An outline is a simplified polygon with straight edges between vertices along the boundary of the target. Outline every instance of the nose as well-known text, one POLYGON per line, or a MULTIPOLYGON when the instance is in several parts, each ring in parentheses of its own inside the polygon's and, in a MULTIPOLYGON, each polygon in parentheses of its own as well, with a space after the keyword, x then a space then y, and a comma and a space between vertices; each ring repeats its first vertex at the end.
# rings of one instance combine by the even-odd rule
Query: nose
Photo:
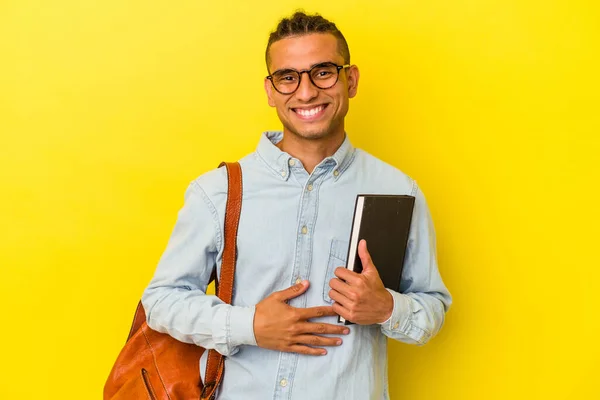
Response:
POLYGON ((298 89, 295 93, 297 99, 304 102, 308 102, 316 97, 317 97, 319 89, 312 83, 309 76, 307 71, 302 71, 298 89), (304 73, 306 73, 306 77, 302 77, 304 73))

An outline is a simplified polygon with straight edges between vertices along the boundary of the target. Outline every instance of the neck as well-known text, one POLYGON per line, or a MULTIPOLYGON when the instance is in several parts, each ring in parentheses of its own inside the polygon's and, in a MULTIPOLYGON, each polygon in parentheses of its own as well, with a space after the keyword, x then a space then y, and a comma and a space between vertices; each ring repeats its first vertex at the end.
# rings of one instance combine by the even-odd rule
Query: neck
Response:
POLYGON ((287 153, 301 161, 306 171, 310 174, 319 163, 324 159, 334 154, 344 141, 346 135, 343 131, 330 137, 319 139, 309 140, 288 132, 284 129, 284 137, 276 146, 282 151, 287 153))

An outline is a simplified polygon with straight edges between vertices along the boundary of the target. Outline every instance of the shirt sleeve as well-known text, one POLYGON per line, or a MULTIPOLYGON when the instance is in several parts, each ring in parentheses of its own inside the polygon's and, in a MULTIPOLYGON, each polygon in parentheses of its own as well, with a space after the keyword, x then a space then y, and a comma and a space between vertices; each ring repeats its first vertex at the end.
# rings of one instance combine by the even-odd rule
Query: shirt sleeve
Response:
POLYGON ((205 293, 223 241, 221 223, 214 205, 197 182, 192 182, 186 191, 184 207, 179 211, 177 220, 166 249, 161 258, 151 281, 142 296, 142 303, 146 312, 148 325, 154 330, 168 334, 182 342, 193 343, 208 349, 213 349, 226 356, 235 354, 241 345, 256 345, 253 329, 255 307, 237 307, 225 303, 215 296, 205 293))
POLYGON ((392 315, 388 320, 380 324, 382 332, 388 337, 402 342, 423 345, 438 333, 443 324, 445 315, 451 304, 452 299, 448 290, 445 286, 439 273, 436 254, 436 241, 433 223, 423 194, 414 182, 413 192, 415 196, 415 203, 401 283, 400 292, 388 289, 392 295, 394 303, 392 315))

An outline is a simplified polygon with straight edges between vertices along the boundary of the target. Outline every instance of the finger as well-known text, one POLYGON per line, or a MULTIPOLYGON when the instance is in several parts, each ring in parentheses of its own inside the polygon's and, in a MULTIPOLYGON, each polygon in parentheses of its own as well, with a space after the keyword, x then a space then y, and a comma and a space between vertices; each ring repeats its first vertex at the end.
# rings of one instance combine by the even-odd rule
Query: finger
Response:
POLYGON ((327 351, 325 349, 319 348, 313 348, 308 346, 302 345, 292 345, 286 351, 301 354, 307 355, 318 356, 326 355, 327 351))
POLYGON ((312 347, 334 346, 338 346, 342 344, 342 339, 334 337, 324 337, 316 335, 301 335, 296 339, 298 344, 311 346, 312 347))
POLYGON ((336 278, 334 278, 330 280, 329 284, 330 288, 334 290, 347 297, 350 297, 350 293, 352 292, 352 289, 346 282, 336 278))
POLYGON ((322 323, 318 323, 306 322, 298 326, 298 333, 307 333, 323 335, 326 334, 336 334, 345 335, 350 332, 349 328, 342 325, 338 325, 322 323))
POLYGON ((305 280, 288 288, 274 293, 274 297, 278 300, 283 302, 291 299, 297 297, 305 292, 309 285, 309 281, 305 280))
POLYGON ((347 269, 347 268, 341 267, 337 267, 334 272, 335 276, 343 280, 348 284, 351 286, 357 284, 360 279, 360 274, 354 272, 347 269))
POLYGON ((348 310, 338 303, 334 303, 332 307, 336 313, 345 319, 351 321, 349 310, 348 310))
POLYGON ((368 251, 366 240, 362 239, 359 243, 358 248, 358 254, 361 260, 362 265, 363 267, 363 271, 375 268, 373 264, 372 259, 369 252, 368 251))
POLYGON ((335 303, 341 304, 344 307, 349 307, 352 302, 349 298, 338 292, 333 289, 329 291, 329 295, 331 299, 335 301, 335 303))
POLYGON ((336 315, 331 306, 318 306, 320 307, 298 308, 295 309, 299 312, 299 316, 301 320, 307 320, 309 319, 336 315))

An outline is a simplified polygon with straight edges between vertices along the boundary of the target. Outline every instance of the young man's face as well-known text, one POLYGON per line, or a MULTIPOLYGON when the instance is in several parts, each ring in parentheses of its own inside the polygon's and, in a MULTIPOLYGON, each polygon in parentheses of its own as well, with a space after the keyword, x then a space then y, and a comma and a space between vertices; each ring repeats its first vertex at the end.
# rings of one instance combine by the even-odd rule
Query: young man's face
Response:
MULTIPOLYGON (((302 138, 315 140, 339 135, 343 136, 344 130, 344 119, 349 107, 349 99, 356 95, 359 74, 357 67, 353 66, 339 71, 339 81, 332 87, 327 89, 321 89, 313 85, 306 73, 301 75, 300 86, 293 94, 282 94, 274 89, 270 80, 266 79, 264 83, 269 105, 276 108, 279 117, 284 127, 284 132, 293 134, 302 138)), ((277 71, 289 69, 300 71, 309 69, 315 65, 327 62, 344 65, 344 60, 338 50, 337 39, 333 35, 326 33, 321 33, 287 38, 273 43, 270 48, 270 59, 269 72, 272 74, 277 71)))

